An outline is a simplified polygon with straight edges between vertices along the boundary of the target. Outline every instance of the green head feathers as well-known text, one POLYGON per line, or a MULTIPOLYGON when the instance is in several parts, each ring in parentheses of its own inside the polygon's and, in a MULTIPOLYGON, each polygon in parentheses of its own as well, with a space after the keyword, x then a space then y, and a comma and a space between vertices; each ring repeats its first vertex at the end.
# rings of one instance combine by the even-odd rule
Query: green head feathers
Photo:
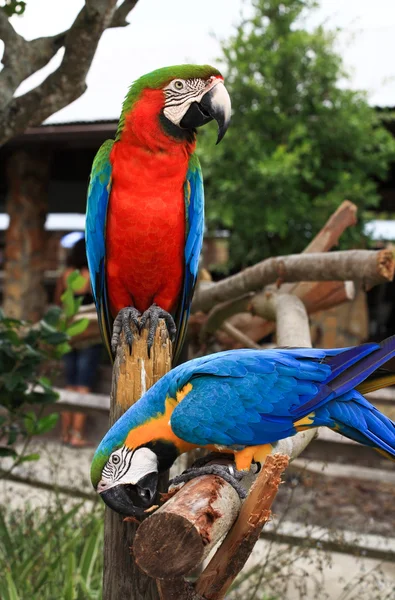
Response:
POLYGON ((201 65, 185 64, 161 68, 142 76, 131 85, 125 99, 122 107, 122 111, 115 139, 119 139, 125 122, 125 116, 131 109, 133 105, 137 100, 143 90, 147 88, 154 89, 160 89, 166 86, 172 79, 194 79, 196 78, 207 79, 212 76, 220 76, 221 74, 217 69, 209 65, 201 65))

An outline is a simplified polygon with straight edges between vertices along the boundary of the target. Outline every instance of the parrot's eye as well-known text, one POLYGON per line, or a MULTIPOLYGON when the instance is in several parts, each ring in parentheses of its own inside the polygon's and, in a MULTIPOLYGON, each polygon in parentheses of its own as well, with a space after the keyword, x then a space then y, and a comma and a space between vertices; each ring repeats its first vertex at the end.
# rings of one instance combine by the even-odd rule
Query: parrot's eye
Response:
POLYGON ((111 461, 112 459, 112 463, 116 465, 119 464, 121 459, 120 458, 118 455, 113 455, 111 461))
POLYGON ((174 80, 174 85, 175 89, 180 90, 184 88, 184 83, 180 80, 176 80, 175 82, 174 80))

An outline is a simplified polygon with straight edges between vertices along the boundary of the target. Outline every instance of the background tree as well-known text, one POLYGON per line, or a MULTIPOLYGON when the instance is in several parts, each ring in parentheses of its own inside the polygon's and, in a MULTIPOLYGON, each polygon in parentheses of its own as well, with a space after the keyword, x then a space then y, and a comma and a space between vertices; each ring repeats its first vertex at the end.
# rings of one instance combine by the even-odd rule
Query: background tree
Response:
MULTIPOLYGON (((321 26, 311 31, 305 29, 303 19, 317 4, 311 0, 253 0, 250 15, 239 24, 234 35, 222 44, 226 83, 232 97, 233 119, 225 143, 213 152, 212 139, 203 134, 204 147, 199 153, 203 163, 206 187, 208 227, 212 229, 219 226, 230 228, 232 234, 230 248, 231 266, 234 270, 269 256, 301 251, 333 210, 346 198, 357 204, 360 210, 378 203, 377 180, 385 177, 389 162, 395 158, 395 141, 380 124, 376 111, 368 105, 365 93, 344 88, 345 74, 340 56, 334 50, 335 33, 325 32, 321 26)), ((359 237, 358 230, 353 232, 355 242, 359 237)))
POLYGON ((2 60, 3 68, 0 74, 0 146, 30 126, 39 125, 46 119, 81 96, 86 90, 86 78, 103 32, 106 28, 128 26, 126 18, 139 0, 124 0, 117 6, 117 0, 87 0, 70 28, 53 36, 39 38, 27 41, 15 31, 9 20, 14 13, 23 14, 27 3, 14 0, 7 0, 0 8, 0 38, 5 44, 2 60), (64 48, 64 56, 59 67, 34 89, 16 98, 14 96, 16 90, 23 81, 49 63, 60 48, 64 48))

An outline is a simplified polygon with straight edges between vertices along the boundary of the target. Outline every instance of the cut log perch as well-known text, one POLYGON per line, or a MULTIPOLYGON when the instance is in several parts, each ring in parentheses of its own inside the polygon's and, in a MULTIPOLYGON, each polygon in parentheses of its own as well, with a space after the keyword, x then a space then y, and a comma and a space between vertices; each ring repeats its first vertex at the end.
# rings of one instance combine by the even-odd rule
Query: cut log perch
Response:
POLYGON ((262 528, 269 519, 271 514, 271 507, 281 482, 281 476, 288 465, 288 457, 280 455, 275 455, 267 457, 264 467, 258 475, 250 490, 249 494, 241 509, 237 521, 200 577, 196 585, 196 592, 206 600, 216 600, 224 598, 226 592, 238 574, 244 566, 254 547, 261 533, 262 528))
POLYGON ((328 253, 301 254, 270 258, 244 270, 240 273, 227 278, 206 289, 198 291, 193 303, 193 310, 209 311, 213 306, 224 301, 242 296, 249 292, 261 290, 264 286, 277 281, 285 282, 310 281, 351 280, 361 282, 366 290, 377 284, 392 280, 394 274, 395 264, 393 255, 390 250, 371 251, 367 250, 351 250, 328 253))
POLYGON ((171 579, 189 574, 207 556, 213 547, 227 532, 235 520, 240 508, 239 496, 232 486, 219 477, 211 475, 203 475, 185 484, 180 492, 176 494, 151 516, 140 525, 134 543, 134 553, 138 566, 152 577, 159 579, 171 579))
MULTIPOLYGON (((113 369, 110 411, 110 426, 133 404, 140 398, 143 393, 171 369, 171 344, 164 322, 160 321, 155 337, 154 344, 151 350, 151 358, 147 354, 147 330, 143 329, 141 337, 134 331, 135 338, 131 355, 122 335, 122 343, 118 349, 113 369)), ((103 591, 103 600, 158 600, 159 596, 155 582, 140 571, 136 565, 130 549, 133 543, 136 527, 132 522, 123 522, 123 517, 107 508, 105 518, 103 591)), ((160 482, 161 490, 166 489, 168 477, 164 477, 160 482)))

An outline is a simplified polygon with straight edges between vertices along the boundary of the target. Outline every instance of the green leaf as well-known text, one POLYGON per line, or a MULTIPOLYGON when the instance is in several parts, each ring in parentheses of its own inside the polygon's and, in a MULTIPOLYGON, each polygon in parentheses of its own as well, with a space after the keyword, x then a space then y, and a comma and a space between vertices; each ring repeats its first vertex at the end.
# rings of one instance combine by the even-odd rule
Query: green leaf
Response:
POLYGON ((64 343, 57 345, 55 350, 55 354, 57 358, 60 358, 72 350, 72 348, 68 342, 64 342, 64 343))
POLYGON ((75 292, 76 291, 78 291, 86 285, 86 280, 83 276, 79 275, 72 281, 72 282, 70 285, 71 289, 75 292))
POLYGON ((15 450, 11 448, 9 448, 2 446, 4 447, 0 447, 0 457, 10 457, 15 458, 18 456, 15 450))
POLYGON ((64 588, 63 595, 64 600, 75 600, 76 597, 75 592, 75 558, 74 554, 70 551, 67 556, 66 567, 65 580, 65 584, 64 588))
POLYGON ((11 572, 7 571, 5 575, 6 580, 8 588, 8 600, 20 600, 20 597, 17 592, 17 589, 13 580, 11 572))
POLYGON ((42 376, 38 379, 38 382, 42 387, 52 389, 52 385, 50 380, 48 377, 42 376))
POLYGON ((24 395, 24 401, 30 404, 47 404, 55 402, 59 396, 57 392, 53 391, 49 391, 43 392, 34 391, 24 395))
POLYGON ((8 529, 7 524, 4 518, 3 508, 0 512, 0 534, 1 544, 5 547, 7 557, 10 559, 14 556, 14 549, 13 540, 8 529))
POLYGON ((20 462, 26 462, 35 461, 39 459, 40 457, 41 456, 37 453, 31 453, 20 458, 20 462))
POLYGON ((75 300, 73 292, 71 288, 69 288, 62 294, 61 299, 63 305, 63 309, 65 314, 68 318, 72 317, 76 313, 75 306, 75 300))
POLYGON ((45 416, 41 418, 37 421, 37 434, 43 434, 49 431, 55 427, 57 423, 59 418, 59 414, 55 413, 51 413, 51 414, 45 416))
POLYGON ((5 340, 9 341, 12 345, 19 346, 22 342, 18 335, 16 331, 11 329, 6 330, 0 331, 0 340, 4 341, 5 340))
POLYGON ((22 394, 25 388, 26 390, 25 380, 23 376, 16 372, 12 373, 8 373, 4 375, 3 376, 4 385, 8 391, 14 391, 16 388, 22 384, 22 394))
POLYGON ((73 322, 67 329, 66 332, 70 337, 78 335, 82 333, 86 330, 89 325, 89 319, 85 318, 82 318, 77 321, 73 322))
POLYGON ((35 435, 36 433, 37 422, 37 418, 36 414, 32 411, 29 411, 25 413, 24 418, 24 426, 26 431, 28 435, 35 435))
POLYGON ((103 523, 99 523, 99 532, 96 527, 95 529, 88 538, 85 543, 79 567, 80 575, 85 584, 89 588, 91 580, 92 574, 99 550, 101 537, 100 532, 103 527, 103 523))
POLYGON ((61 308, 57 306, 52 306, 54 307, 49 308, 45 315, 43 319, 49 324, 54 327, 56 327, 57 326, 62 313, 62 312, 61 308))

